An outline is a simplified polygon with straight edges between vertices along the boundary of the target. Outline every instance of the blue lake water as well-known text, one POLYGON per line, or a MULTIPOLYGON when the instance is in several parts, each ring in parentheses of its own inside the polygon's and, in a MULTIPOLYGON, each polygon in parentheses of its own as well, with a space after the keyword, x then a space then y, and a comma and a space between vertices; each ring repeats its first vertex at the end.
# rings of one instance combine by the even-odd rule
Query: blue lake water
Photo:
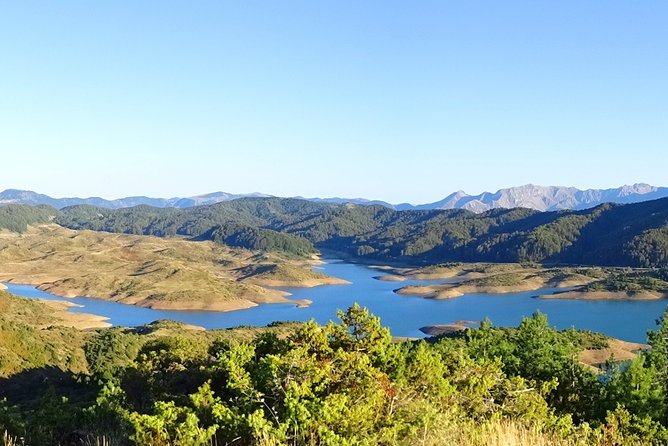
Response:
POLYGON ((155 310, 83 297, 68 299, 52 295, 29 286, 7 283, 9 293, 27 297, 69 301, 83 306, 70 310, 76 312, 91 313, 107 317, 113 325, 138 326, 160 319, 170 319, 211 329, 247 325, 262 326, 277 320, 304 321, 314 318, 320 324, 336 318, 336 309, 346 309, 355 302, 367 307, 397 336, 425 336, 418 329, 426 325, 445 324, 459 320, 479 321, 488 316, 496 326, 516 326, 522 318, 539 310, 548 315, 551 324, 561 329, 571 327, 602 332, 628 341, 645 342, 647 331, 656 327, 655 320, 660 317, 668 304, 667 300, 629 302, 621 301, 546 300, 533 298, 536 294, 549 294, 556 289, 504 294, 471 294, 448 300, 433 300, 395 294, 393 290, 406 285, 443 283, 444 280, 391 282, 380 281, 373 278, 381 273, 365 266, 329 260, 319 269, 324 273, 347 280, 352 284, 286 289, 296 299, 309 299, 314 302, 307 308, 298 308, 292 304, 270 304, 232 312, 170 311, 155 310))

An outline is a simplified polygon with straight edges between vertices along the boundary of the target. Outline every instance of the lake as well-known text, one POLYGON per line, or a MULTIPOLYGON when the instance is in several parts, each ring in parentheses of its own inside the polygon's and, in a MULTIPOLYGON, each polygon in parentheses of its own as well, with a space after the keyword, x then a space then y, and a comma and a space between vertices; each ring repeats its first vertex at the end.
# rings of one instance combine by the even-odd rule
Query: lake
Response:
POLYGON ((314 302, 307 308, 298 308, 292 304, 270 304, 231 312, 171 311, 155 310, 89 298, 68 299, 52 295, 29 286, 7 283, 8 292, 25 297, 68 301, 84 306, 70 311, 89 313, 106 316, 113 325, 138 326, 160 319, 170 319, 211 329, 245 325, 262 326, 275 321, 305 321, 312 318, 323 324, 336 317, 336 309, 346 309, 355 302, 367 307, 375 314, 381 317, 382 323, 390 328, 393 335, 423 337, 418 328, 428 325, 445 324, 460 320, 479 321, 488 316, 496 326, 516 326, 522 318, 538 310, 548 315, 551 324, 560 329, 572 327, 596 331, 629 341, 645 342, 647 331, 656 327, 655 320, 661 316, 668 302, 664 300, 650 301, 588 301, 535 299, 534 295, 551 293, 556 290, 547 288, 537 291, 500 294, 471 294, 448 300, 433 300, 395 294, 392 290, 407 285, 443 283, 445 280, 409 280, 402 282, 387 282, 374 279, 380 272, 362 265, 347 263, 328 259, 319 269, 323 273, 350 281, 350 285, 335 285, 310 288, 287 288, 294 299, 309 299, 314 302))

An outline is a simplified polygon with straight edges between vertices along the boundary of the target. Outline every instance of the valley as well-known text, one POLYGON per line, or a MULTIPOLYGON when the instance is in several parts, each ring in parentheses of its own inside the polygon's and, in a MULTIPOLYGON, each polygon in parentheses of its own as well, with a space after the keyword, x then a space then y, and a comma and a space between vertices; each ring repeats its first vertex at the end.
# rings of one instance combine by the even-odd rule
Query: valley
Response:
MULTIPOLYGON (((62 209, 13 205, 0 207, 0 279, 8 289, 0 294, 0 426, 16 438, 22 434, 34 445, 71 444, 72 434, 86 441, 151 444, 168 437, 180 445, 206 444, 213 436, 232 443, 242 428, 247 438, 258 438, 254 425, 270 426, 273 438, 284 438, 295 403, 314 411, 309 424, 335 413, 338 419, 370 423, 360 438, 382 443, 400 422, 410 426, 449 407, 450 412, 434 418, 444 425, 434 431, 432 444, 474 444, 474 438, 506 438, 496 431, 510 429, 528 445, 551 438, 549 445, 580 438, 583 444, 606 444, 610 426, 627 415, 619 401, 634 407, 636 391, 663 396, 665 389, 655 386, 658 361, 664 361, 668 275, 665 267, 668 200, 626 205, 603 205, 587 211, 539 212, 524 209, 494 210, 479 214, 463 210, 397 211, 381 206, 321 203, 275 198, 243 198, 219 204, 182 209, 141 207, 113 210, 81 205, 62 209), (509 424, 472 422, 480 410, 509 424), (526 432, 526 419, 543 428, 534 435, 526 432), (197 444, 181 432, 207 440, 197 444), (665 314, 656 332, 656 317, 665 314)), ((359 427, 348 431, 336 420, 322 423, 357 439, 359 427)), ((422 441, 407 431, 400 435, 412 445, 422 441)), ((668 439, 660 426, 652 436, 668 439)), ((632 426, 646 426, 647 417, 632 426)))

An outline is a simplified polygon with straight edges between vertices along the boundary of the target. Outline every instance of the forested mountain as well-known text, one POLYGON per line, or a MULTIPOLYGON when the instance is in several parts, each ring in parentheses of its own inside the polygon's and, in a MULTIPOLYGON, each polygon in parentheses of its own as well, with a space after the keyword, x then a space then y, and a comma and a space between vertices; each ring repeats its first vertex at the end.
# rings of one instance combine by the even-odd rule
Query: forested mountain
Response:
POLYGON ((8 230, 14 232, 22 232, 26 230, 28 225, 46 223, 53 219, 58 213, 57 209, 47 206, 38 206, 34 207, 21 205, 11 205, 0 207, 0 230, 8 230))
POLYGON ((395 260, 419 264, 452 261, 530 262, 652 267, 665 265, 668 259, 668 199, 625 205, 605 204, 592 209, 579 211, 540 212, 523 208, 490 210, 480 214, 464 210, 438 210, 398 211, 382 206, 318 203, 295 199, 267 198, 247 198, 212 205, 182 209, 161 209, 144 206, 126 209, 112 210, 86 206, 69 207, 62 210, 57 219, 58 224, 74 229, 86 229, 163 236, 183 235, 198 239, 211 239, 235 246, 257 249, 278 249, 299 254, 310 252, 313 248, 334 250, 352 257, 389 261, 395 260))
MULTIPOLYGON (((275 250, 297 255, 305 255, 315 252, 313 244, 304 238, 284 232, 275 231, 270 223, 274 209, 264 206, 272 202, 283 202, 308 203, 297 200, 248 198, 209 206, 192 207, 187 209, 161 208, 142 206, 113 210, 85 205, 65 208, 60 213, 57 223, 72 229, 86 229, 133 234, 164 236, 182 235, 201 240, 212 240, 236 247, 270 251, 275 250)), ((279 221, 287 220, 292 209, 286 204, 279 221)))
POLYGON ((380 205, 368 206, 345 204, 319 203, 304 200, 273 198, 245 198, 206 206, 200 206, 183 209, 142 206, 114 210, 86 205, 68 207, 59 211, 49 206, 36 207, 13 205, 0 207, 0 229, 23 231, 29 225, 54 221, 68 228, 163 236, 185 236, 199 240, 212 240, 232 246, 264 251, 280 251, 303 256, 321 249, 334 250, 351 257, 422 264, 452 261, 529 262, 651 267, 668 264, 668 199, 624 205, 605 204, 592 209, 577 211, 542 212, 526 209, 495 209, 478 214, 464 210, 421 210, 397 211, 380 205))

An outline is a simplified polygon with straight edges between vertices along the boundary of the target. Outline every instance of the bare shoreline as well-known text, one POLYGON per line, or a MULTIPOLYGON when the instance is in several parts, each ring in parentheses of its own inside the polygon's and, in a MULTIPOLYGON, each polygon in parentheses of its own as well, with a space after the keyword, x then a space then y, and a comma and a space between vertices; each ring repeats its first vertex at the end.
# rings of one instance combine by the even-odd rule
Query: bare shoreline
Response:
POLYGON ((70 309, 79 305, 64 301, 55 301, 44 299, 35 299, 53 310, 53 317, 58 321, 54 324, 83 330, 106 328, 113 326, 108 322, 109 318, 103 316, 87 313, 79 313, 71 312, 70 309))
POLYGON ((630 301, 650 301, 668 298, 668 292, 642 291, 633 293, 621 291, 585 291, 568 289, 574 286, 569 284, 528 283, 523 285, 500 287, 470 286, 472 285, 450 287, 441 285, 421 286, 408 286, 394 290, 396 294, 414 296, 430 299, 445 300, 459 297, 469 294, 504 294, 520 292, 538 291, 547 286, 558 288, 563 288, 563 291, 557 291, 551 294, 540 294, 532 297, 543 299, 566 300, 619 301, 623 300, 630 301))
MULTIPOLYGON (((329 278, 315 279, 308 279, 299 281, 285 280, 262 279, 254 280, 253 283, 261 286, 287 288, 312 288, 327 285, 347 285, 352 283, 350 281, 334 277, 327 277, 329 278)), ((287 296, 290 293, 285 292, 287 296)))
MULTIPOLYGON (((668 291, 643 290, 631 292, 622 291, 588 290, 588 285, 604 280, 609 277, 610 271, 600 268, 567 267, 555 268, 546 268, 538 266, 524 266, 517 264, 457 264, 425 268, 421 270, 399 271, 391 271, 401 277, 411 278, 421 276, 424 269, 430 273, 437 272, 450 277, 454 274, 460 280, 448 283, 405 286, 394 290, 396 294, 417 296, 430 299, 452 299, 468 294, 500 294, 535 291, 539 293, 545 288, 557 288, 555 292, 548 294, 540 294, 534 297, 545 299, 612 300, 646 301, 668 298, 668 291)), ((379 280, 399 281, 393 277, 378 277, 379 280)))
POLYGON ((668 298, 668 293, 652 291, 643 291, 631 293, 624 291, 582 291, 575 290, 571 291, 559 292, 547 295, 539 295, 535 298, 546 299, 557 299, 580 300, 604 300, 617 301, 621 300, 640 301, 650 301, 668 298))
MULTIPOLYGON (((74 293, 55 286, 50 283, 32 283, 28 281, 17 281, 13 279, 1 279, 0 284, 0 290, 7 290, 6 286, 3 282, 19 285, 31 286, 41 291, 66 299, 85 298, 134 306, 156 310, 175 311, 185 311, 228 312, 252 308, 260 305, 271 304, 292 304, 301 308, 307 307, 313 302, 308 299, 289 299, 290 293, 280 290, 266 289, 270 293, 261 300, 256 302, 243 298, 227 301, 206 302, 157 300, 146 299, 135 302, 124 300, 115 300, 108 298, 74 293)), ((71 307, 77 306, 77 304, 65 301, 54 301, 38 298, 37 300, 45 302, 61 303, 71 307)), ((316 287, 324 284, 319 283, 306 285, 305 287, 316 287)), ((109 319, 102 316, 92 315, 105 319, 109 319)), ((342 281, 335 284, 350 282, 342 281)), ((291 287, 298 287, 292 283, 291 287)))
MULTIPOLYGON (((415 286, 406 286, 393 291, 398 294, 403 295, 411 295, 425 298, 442 300, 460 297, 469 294, 504 294, 539 290, 549 284, 542 281, 527 281, 517 285, 507 286, 487 286, 467 285, 453 284, 437 285, 415 286)), ((554 288, 568 288, 568 286, 553 284, 554 288)))

